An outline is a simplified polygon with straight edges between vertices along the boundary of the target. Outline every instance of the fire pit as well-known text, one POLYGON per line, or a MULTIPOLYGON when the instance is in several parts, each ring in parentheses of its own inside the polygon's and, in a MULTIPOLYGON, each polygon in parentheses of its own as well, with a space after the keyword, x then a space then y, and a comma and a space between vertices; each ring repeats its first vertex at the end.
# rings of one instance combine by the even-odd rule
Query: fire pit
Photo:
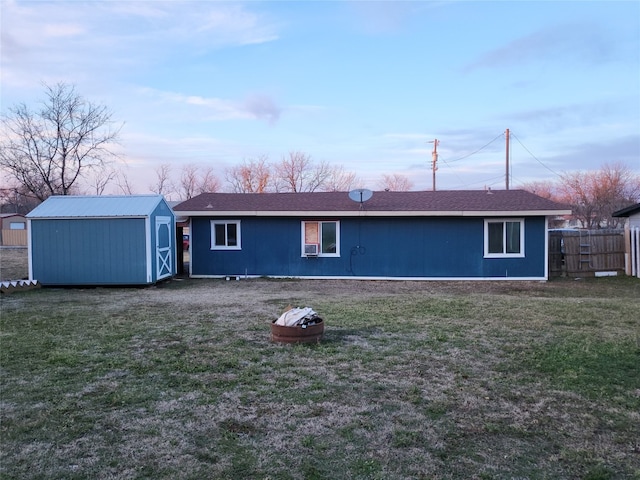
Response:
POLYGON ((318 343, 323 335, 324 329, 324 321, 319 315, 309 307, 301 308, 292 308, 290 305, 283 313, 281 317, 271 323, 271 341, 281 343, 318 343))

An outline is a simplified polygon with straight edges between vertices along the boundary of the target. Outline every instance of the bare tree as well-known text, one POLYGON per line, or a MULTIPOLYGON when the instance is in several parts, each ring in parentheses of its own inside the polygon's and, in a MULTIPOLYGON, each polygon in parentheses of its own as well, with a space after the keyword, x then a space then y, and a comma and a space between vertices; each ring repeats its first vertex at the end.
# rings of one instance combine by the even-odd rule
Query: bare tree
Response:
POLYGON ((356 172, 348 172, 344 170, 344 166, 340 166, 332 167, 321 189, 324 191, 348 191, 356 187, 359 181, 355 173, 356 172))
POLYGON ((103 195, 105 189, 112 181, 116 179, 117 175, 117 171, 112 167, 110 166, 101 170, 94 171, 92 175, 87 179, 91 192, 89 193, 96 195, 103 195))
POLYGON ((149 185, 149 189, 153 192, 162 195, 168 196, 175 191, 175 187, 173 182, 171 178, 171 172, 172 168, 170 163, 164 163, 159 165, 155 168, 156 180, 154 184, 149 185))
POLYGON ((202 171, 201 175, 198 182, 196 192, 197 194, 206 193, 214 193, 219 191, 221 187, 221 183, 218 177, 213 173, 213 168, 209 167, 202 171))
MULTIPOLYGON (((534 181, 525 183, 519 186, 519 188, 544 198, 557 202, 564 203, 564 202, 560 195, 559 188, 559 184, 556 182, 546 180, 548 181, 534 181)), ((565 221, 565 217, 554 217, 549 219, 549 228, 559 228, 563 226, 565 221)))
POLYGON ((220 184, 211 167, 204 170, 193 164, 190 164, 183 166, 181 175, 180 184, 181 189, 180 194, 180 198, 184 200, 192 198, 196 195, 202 193, 209 192, 209 193, 218 191, 220 184))
POLYGON ((31 210, 36 207, 40 200, 35 199, 31 193, 27 191, 23 185, 20 185, 14 180, 2 184, 2 188, 0 188, 0 213, 13 213, 26 214, 31 210))
POLYGON ((244 160, 242 164, 227 169, 225 173, 226 179, 230 186, 232 191, 236 193, 263 193, 267 191, 272 174, 271 173, 272 168, 268 161, 268 157, 264 154, 255 159, 244 160))
POLYGON ((620 162, 604 164, 599 173, 598 178, 594 184, 594 195, 597 200, 597 205, 602 217, 605 228, 618 228, 623 219, 612 217, 613 212, 637 202, 640 201, 640 175, 634 174, 632 170, 626 165, 620 162))
POLYGON ((123 194, 128 195, 134 195, 134 189, 130 182, 130 181, 127 175, 124 171, 121 170, 116 173, 115 181, 118 187, 123 194))
POLYGON ((396 174, 383 174, 381 178, 378 183, 379 188, 383 190, 394 191, 408 191, 412 189, 414 184, 409 178, 401 174, 394 173, 396 174))
POLYGON ((613 212, 630 204, 637 202, 640 197, 640 176, 634 174, 626 165, 619 163, 606 164, 599 171, 575 172, 563 174, 559 187, 560 199, 572 206, 572 215, 584 228, 615 228, 619 226, 620 219, 612 217, 613 212))
POLYGON ((558 185, 551 181, 534 181, 532 182, 525 183, 520 186, 521 190, 522 189, 544 198, 556 201, 561 201, 558 190, 558 185))
POLYGON ((2 139, 0 143, 0 166, 32 195, 41 201, 52 195, 68 195, 73 193, 76 182, 90 171, 103 170, 113 155, 109 148, 117 139, 119 128, 112 129, 112 113, 104 106, 94 104, 86 100, 77 93, 74 86, 62 83, 51 86, 45 85, 45 99, 40 110, 35 112, 22 103, 9 109, 9 114, 2 119, 2 139))
POLYGON ((287 156, 283 156, 282 160, 274 166, 274 173, 273 184, 276 192, 313 192, 322 188, 325 184, 331 173, 331 166, 326 162, 314 163, 309 155, 298 151, 291 151, 287 156))
POLYGON ((183 165, 180 180, 180 188, 181 186, 180 197, 181 199, 186 200, 194 197, 195 195, 197 182, 198 178, 197 177, 198 167, 193 164, 183 165))

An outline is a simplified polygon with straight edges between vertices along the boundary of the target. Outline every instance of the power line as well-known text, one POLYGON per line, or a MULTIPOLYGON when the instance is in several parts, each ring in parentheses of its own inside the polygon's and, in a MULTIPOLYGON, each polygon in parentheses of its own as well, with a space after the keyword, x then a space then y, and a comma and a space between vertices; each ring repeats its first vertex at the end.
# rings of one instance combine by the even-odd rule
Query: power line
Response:
MULTIPOLYGON (((498 176, 479 181, 463 184, 462 180, 451 164, 452 163, 465 159, 480 152, 499 139, 505 136, 505 133, 501 133, 486 144, 480 148, 468 154, 453 160, 448 160, 445 158, 440 157, 447 167, 449 167, 462 185, 458 188, 463 188, 474 185, 483 183, 487 186, 491 186, 498 183, 504 176, 498 176), (488 182, 495 181, 492 183, 488 182)), ((546 165, 535 156, 522 142, 513 132, 509 132, 509 136, 515 138, 525 151, 543 167, 555 175, 561 178, 562 176, 546 165)))
POLYGON ((469 157, 479 152, 484 149, 490 145, 498 139, 504 136, 504 133, 501 133, 501 134, 497 136, 492 140, 482 147, 475 151, 459 158, 452 160, 451 160, 447 163, 452 163, 469 157))
POLYGON ((463 180, 461 178, 457 173, 451 163, 467 158, 481 151, 490 145, 505 134, 500 134, 483 146, 475 151, 466 155, 453 160, 448 160, 445 158, 438 157, 443 161, 445 165, 451 169, 452 173, 456 176, 458 180, 462 184, 462 187, 469 185, 473 185, 475 183, 483 183, 481 182, 476 182, 469 184, 463 184, 463 180))
POLYGON ((523 144, 517 136, 511 132, 511 136, 516 138, 518 142, 531 156, 533 158, 542 166, 548 170, 555 175, 561 178, 562 176, 549 167, 539 160, 536 156, 531 153, 527 147, 523 145, 523 144))
POLYGON ((452 172, 457 178, 460 183, 463 183, 463 180, 458 176, 457 172, 453 168, 448 162, 446 159, 442 159, 444 163, 452 172))

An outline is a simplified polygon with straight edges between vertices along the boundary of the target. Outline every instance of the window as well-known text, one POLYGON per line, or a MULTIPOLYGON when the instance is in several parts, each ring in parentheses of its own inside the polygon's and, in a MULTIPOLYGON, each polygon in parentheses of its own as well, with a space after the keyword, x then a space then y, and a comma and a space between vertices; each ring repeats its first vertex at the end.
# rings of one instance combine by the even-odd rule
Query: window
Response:
POLYGON ((24 230, 25 228, 25 223, 23 222, 10 222, 10 230, 24 230))
POLYGON ((228 221, 221 221, 213 220, 211 222, 212 232, 211 239, 212 237, 211 248, 213 250, 241 250, 240 220, 228 221))
POLYGON ((339 221, 304 221, 302 224, 302 256, 306 256, 305 251, 311 251, 311 249, 305 247, 305 245, 318 245, 317 252, 319 256, 332 256, 336 257, 340 256, 339 245, 339 221))
POLYGON ((492 219, 484 221, 484 256, 488 258, 520 257, 524 257, 524 219, 492 219))

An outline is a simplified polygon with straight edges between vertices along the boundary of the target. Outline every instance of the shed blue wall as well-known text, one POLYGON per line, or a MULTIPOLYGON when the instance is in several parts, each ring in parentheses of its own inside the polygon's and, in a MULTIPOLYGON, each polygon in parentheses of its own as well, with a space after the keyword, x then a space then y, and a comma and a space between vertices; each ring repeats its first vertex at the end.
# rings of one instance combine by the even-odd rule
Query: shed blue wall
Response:
POLYGON ((242 250, 211 250, 211 218, 193 218, 191 226, 191 274, 197 276, 244 275, 287 276, 430 277, 478 277, 528 277, 545 278, 545 217, 525 218, 525 258, 483 258, 484 246, 484 218, 358 218, 340 219, 340 257, 301 258, 301 218, 273 218, 239 217, 232 220, 241 220, 241 234, 242 250))
POLYGON ((147 284, 146 240, 145 219, 108 218, 106 219, 32 219, 31 224, 31 253, 33 277, 44 285, 90 285, 113 284, 147 284))

